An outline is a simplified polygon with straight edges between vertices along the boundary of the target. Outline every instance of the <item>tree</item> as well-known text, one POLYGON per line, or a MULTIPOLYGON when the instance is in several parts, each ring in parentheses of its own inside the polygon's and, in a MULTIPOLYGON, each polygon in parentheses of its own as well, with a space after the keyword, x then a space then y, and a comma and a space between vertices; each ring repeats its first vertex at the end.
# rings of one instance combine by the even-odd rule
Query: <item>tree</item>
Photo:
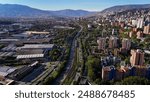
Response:
POLYGON ((127 64, 131 63, 130 62, 130 57, 126 57, 125 62, 127 64))
POLYGON ((4 45, 0 44, 0 49, 4 47, 4 45))
POLYGON ((140 76, 134 76, 126 78, 120 82, 116 82, 115 84, 120 85, 150 85, 150 81, 148 79, 139 77, 140 76))
POLYGON ((55 48, 54 50, 53 48, 53 50, 49 52, 49 56, 50 56, 52 61, 57 61, 57 60, 61 54, 61 53, 60 49, 55 48))
POLYGON ((100 69, 100 60, 99 59, 92 56, 88 56, 87 63, 86 61, 86 66, 88 70, 88 76, 90 79, 90 80, 94 81, 96 78, 96 74, 97 76, 98 72, 102 71, 100 69))

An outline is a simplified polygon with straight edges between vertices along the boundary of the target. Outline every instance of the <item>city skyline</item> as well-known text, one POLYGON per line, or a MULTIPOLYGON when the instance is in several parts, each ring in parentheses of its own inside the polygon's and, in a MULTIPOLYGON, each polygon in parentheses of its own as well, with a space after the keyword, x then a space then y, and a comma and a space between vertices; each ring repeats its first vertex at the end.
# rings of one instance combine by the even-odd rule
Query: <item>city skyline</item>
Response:
POLYGON ((59 1, 59 3, 54 0, 45 0, 44 2, 41 0, 7 0, 3 1, 5 0, 0 0, 0 3, 3 4, 19 4, 28 6, 39 9, 46 10, 55 10, 72 9, 77 10, 79 9, 91 11, 101 11, 109 7, 120 5, 137 4, 150 4, 150 0, 143 0, 145 1, 137 0, 128 0, 124 1, 116 0, 85 0, 87 1, 83 0, 78 0, 74 1, 68 0, 63 0, 59 1))
POLYGON ((13 1, 7 0, 0 3, 0 24, 0 85, 150 85, 150 4, 139 1, 132 3, 135 0, 130 0, 130 2, 121 1, 117 2, 117 0, 106 2, 109 0, 93 0, 92 5, 90 0, 77 0, 72 2, 68 0, 63 0, 57 3, 51 0, 43 2, 36 0, 28 1, 30 0, 11 0, 13 1), (92 12, 77 10, 75 9, 89 10, 100 9, 102 8, 108 8, 101 12, 100 10, 97 12, 92 12), (42 10, 44 5, 46 10, 42 10), (60 8, 60 12, 56 10, 60 8), (69 10, 61 10, 63 9, 71 9, 69 10))

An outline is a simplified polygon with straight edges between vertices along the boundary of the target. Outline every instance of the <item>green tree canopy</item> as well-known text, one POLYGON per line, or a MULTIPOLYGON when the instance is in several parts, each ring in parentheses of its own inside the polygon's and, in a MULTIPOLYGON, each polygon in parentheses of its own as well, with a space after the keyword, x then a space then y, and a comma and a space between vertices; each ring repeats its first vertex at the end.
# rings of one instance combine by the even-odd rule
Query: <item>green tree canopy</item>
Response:
POLYGON ((139 77, 140 76, 134 76, 126 78, 120 82, 116 82, 117 85, 150 85, 150 81, 148 79, 139 77))

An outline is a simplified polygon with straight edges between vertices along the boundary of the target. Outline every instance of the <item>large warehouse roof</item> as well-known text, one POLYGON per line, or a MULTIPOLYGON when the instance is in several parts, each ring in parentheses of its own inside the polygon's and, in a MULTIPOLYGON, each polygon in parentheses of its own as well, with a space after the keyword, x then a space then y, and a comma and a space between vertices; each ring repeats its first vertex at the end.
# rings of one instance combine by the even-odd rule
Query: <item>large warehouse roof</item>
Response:
POLYGON ((54 44, 26 44, 22 47, 19 48, 24 49, 28 49, 26 48, 31 49, 35 49, 33 48, 38 49, 49 48, 53 48, 54 44))
POLYGON ((5 66, 0 66, 0 75, 2 76, 6 76, 11 73, 15 71, 16 69, 17 68, 13 68, 5 66))
POLYGON ((19 41, 19 39, 0 39, 0 42, 10 42, 15 41, 19 41))
POLYGON ((0 52, 0 57, 5 57, 12 56, 16 53, 12 52, 0 52))
POLYGON ((31 31, 28 31, 24 32, 30 35, 31 34, 49 34, 49 32, 43 32, 31 31))
POLYGON ((44 56, 44 54, 33 54, 29 55, 19 55, 18 54, 17 59, 19 59, 32 58, 43 58, 44 56))

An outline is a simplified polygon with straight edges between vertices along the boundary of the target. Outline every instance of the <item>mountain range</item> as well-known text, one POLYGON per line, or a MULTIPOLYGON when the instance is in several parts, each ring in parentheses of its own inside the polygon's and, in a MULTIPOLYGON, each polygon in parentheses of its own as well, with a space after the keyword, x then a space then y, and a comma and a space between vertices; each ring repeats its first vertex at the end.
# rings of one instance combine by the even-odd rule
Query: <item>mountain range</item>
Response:
POLYGON ((42 17, 55 16, 70 17, 76 17, 85 16, 93 13, 95 12, 91 12, 82 10, 74 10, 68 9, 64 10, 54 11, 43 10, 32 8, 28 6, 21 5, 15 4, 0 4, 0 17, 42 17))
POLYGON ((93 15, 97 14, 99 15, 117 12, 121 12, 126 10, 139 9, 150 8, 150 4, 134 5, 124 5, 111 7, 104 10, 100 12, 91 12, 83 10, 70 10, 72 9, 61 10, 55 11, 43 10, 38 9, 29 7, 29 6, 20 5, 16 4, 0 4, 0 17, 27 17, 32 18, 39 17, 37 18, 42 17, 46 17, 55 16, 59 17, 57 16, 64 17, 79 17, 93 15))
POLYGON ((104 11, 99 12, 99 15, 104 14, 109 14, 117 12, 115 13, 119 12, 122 12, 127 10, 140 9, 145 9, 149 8, 150 10, 150 4, 140 4, 136 5, 123 5, 115 6, 102 10, 104 11))

